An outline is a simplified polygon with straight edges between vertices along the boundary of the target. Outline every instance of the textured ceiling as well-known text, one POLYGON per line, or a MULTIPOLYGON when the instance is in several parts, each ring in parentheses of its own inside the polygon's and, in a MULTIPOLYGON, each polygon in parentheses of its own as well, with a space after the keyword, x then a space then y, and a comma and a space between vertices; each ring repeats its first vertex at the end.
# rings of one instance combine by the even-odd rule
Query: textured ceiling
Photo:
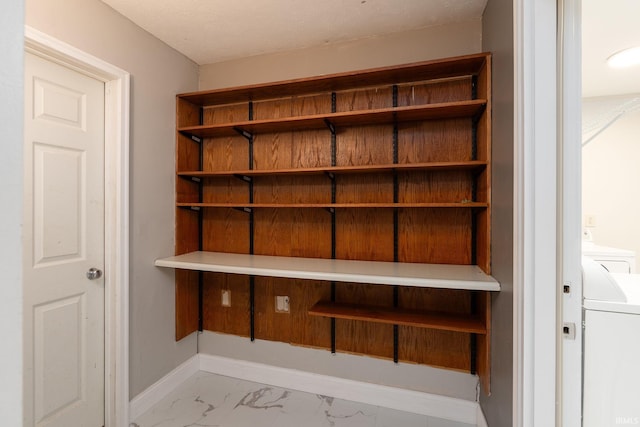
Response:
POLYGON ((155 36, 201 65, 250 56, 330 44, 456 22, 461 22, 481 18, 487 0, 101 0, 155 36))

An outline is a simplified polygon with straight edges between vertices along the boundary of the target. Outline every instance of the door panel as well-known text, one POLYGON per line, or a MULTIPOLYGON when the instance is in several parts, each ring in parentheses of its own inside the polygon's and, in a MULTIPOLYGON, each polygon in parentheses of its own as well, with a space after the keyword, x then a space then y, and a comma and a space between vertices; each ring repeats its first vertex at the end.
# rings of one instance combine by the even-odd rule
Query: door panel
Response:
POLYGON ((81 322, 86 313, 85 305, 86 295, 76 295, 68 298, 34 307, 34 368, 36 413, 36 419, 40 420, 65 410, 76 403, 81 401, 85 392, 84 385, 85 373, 83 367, 84 354, 82 349, 86 342, 85 332, 81 322))
POLYGON ((25 54, 25 101, 24 294, 24 426, 77 426, 98 427, 104 425, 104 278, 88 280, 86 273, 90 268, 104 269, 104 83, 31 54, 25 54))
POLYGON ((63 147, 58 147, 34 143, 34 183, 33 208, 35 213, 33 234, 34 246, 34 267, 43 267, 55 262, 65 261, 72 262, 77 261, 85 256, 86 238, 85 228, 86 224, 85 196, 83 184, 86 180, 85 159, 87 154, 80 150, 63 147))

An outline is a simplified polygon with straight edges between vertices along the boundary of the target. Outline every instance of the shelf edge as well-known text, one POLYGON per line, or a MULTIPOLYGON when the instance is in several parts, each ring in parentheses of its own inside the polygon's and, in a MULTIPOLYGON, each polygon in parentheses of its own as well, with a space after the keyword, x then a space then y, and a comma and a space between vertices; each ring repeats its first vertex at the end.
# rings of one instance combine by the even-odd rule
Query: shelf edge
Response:
MULTIPOLYGON (((365 267, 386 264, 393 264, 400 267, 404 265, 436 266, 441 269, 443 265, 437 264, 387 263, 364 261, 353 261, 290 257, 278 257, 254 255, 244 255, 221 253, 193 252, 185 255, 157 259, 154 264, 159 267, 259 276, 343 282, 428 288, 471 290, 484 291, 500 291, 500 284, 492 277, 483 273, 477 266, 459 266, 470 269, 476 268, 481 280, 440 277, 419 277, 415 275, 400 275, 378 274, 372 273, 365 267), (305 262, 310 262, 314 264, 324 265, 325 269, 305 270, 297 268, 280 268, 267 266, 270 260, 276 263, 284 263, 296 259, 296 267, 305 262), (198 258, 207 257, 207 254, 218 255, 229 258, 232 256, 243 262, 236 261, 227 263, 197 261, 198 258), (331 271, 337 266, 356 266, 360 262, 367 274, 353 273, 345 270, 331 271)), ((454 271, 457 266, 446 266, 454 271)))

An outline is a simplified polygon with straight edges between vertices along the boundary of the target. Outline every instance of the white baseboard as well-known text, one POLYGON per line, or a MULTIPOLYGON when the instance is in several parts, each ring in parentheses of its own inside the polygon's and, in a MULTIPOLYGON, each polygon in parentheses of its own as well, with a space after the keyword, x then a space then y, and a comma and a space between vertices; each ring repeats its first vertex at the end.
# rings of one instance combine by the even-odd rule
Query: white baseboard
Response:
POLYGON ((204 354, 197 354, 175 369, 130 401, 130 420, 135 420, 196 372, 202 371, 264 384, 378 406, 470 424, 480 427, 488 427, 482 411, 477 402, 422 392, 346 379, 235 359, 204 354))
POLYGON ((204 354, 199 354, 200 360, 200 370, 212 373, 254 382, 265 384, 352 401, 451 420, 475 425, 477 421, 478 404, 476 402, 421 392, 328 376, 252 362, 204 354))
POLYGON ((130 407, 129 412, 130 422, 133 421, 157 403, 190 377, 199 371, 200 367, 199 357, 197 354, 192 357, 142 392, 130 401, 130 407))

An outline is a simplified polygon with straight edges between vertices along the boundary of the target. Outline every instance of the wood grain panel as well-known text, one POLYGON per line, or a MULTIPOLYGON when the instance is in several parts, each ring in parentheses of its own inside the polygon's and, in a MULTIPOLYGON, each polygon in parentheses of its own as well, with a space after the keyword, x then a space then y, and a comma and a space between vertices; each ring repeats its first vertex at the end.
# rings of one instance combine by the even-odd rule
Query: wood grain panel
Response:
POLYGON ((176 203, 196 203, 200 202, 199 183, 194 181, 189 178, 180 177, 176 176, 176 203))
POLYGON ((254 253, 258 255, 289 256, 300 257, 331 258, 331 218, 329 213, 321 209, 260 209, 254 211, 255 230, 254 239, 254 253))
POLYGON ((330 181, 326 176, 320 175, 308 175, 304 176, 282 176, 264 177, 256 178, 254 182, 254 203, 331 203, 331 188, 330 181))
POLYGON ((237 210, 225 208, 219 209, 205 209, 203 212, 203 227, 202 231, 203 241, 203 246, 202 250, 216 252, 225 252, 249 254, 249 229, 248 214, 237 210))
POLYGON ((386 164, 393 163, 393 152, 391 143, 393 139, 393 127, 389 125, 383 125, 379 126, 367 126, 361 127, 340 129, 337 134, 336 139, 336 165, 341 166, 379 164, 386 164))
POLYGON ((424 171, 416 171, 414 172, 402 172, 398 173, 398 202, 402 203, 437 202, 451 202, 464 203, 473 201, 473 176, 472 172, 466 171, 446 171, 442 172, 424 171))
POLYGON ((407 106, 446 102, 462 101, 472 99, 471 78, 469 75, 461 78, 451 79, 434 82, 424 82, 404 84, 398 86, 398 106, 407 106))
POLYGON ((327 128, 322 130, 312 130, 304 132, 292 132, 292 139, 294 143, 292 147, 291 156, 291 167, 303 168, 329 166, 331 165, 331 134, 327 128))
POLYGON ((256 338, 274 341, 288 342, 293 344, 318 348, 330 348, 330 320, 309 316, 307 312, 309 307, 318 300, 330 297, 330 283, 318 281, 263 277, 255 277, 256 338), (275 311, 275 296, 289 296, 290 313, 279 313, 275 311))
POLYGON ((287 118, 292 116, 292 103, 291 98, 287 97, 264 100, 253 102, 253 120, 258 120, 282 118, 287 118))
POLYGON ((198 243, 199 239, 198 212, 189 209, 177 208, 176 211, 175 248, 175 255, 179 255, 199 250, 198 243))
POLYGON ((176 341, 180 340, 198 329, 198 272, 183 270, 175 270, 175 337, 176 341))
POLYGON ((329 166, 331 162, 331 139, 329 130, 322 129, 302 132, 287 132, 260 134, 256 135, 254 141, 254 159, 253 168, 259 170, 266 170, 283 169, 295 167, 312 167, 329 166))
POLYGON ((356 111, 376 109, 393 107, 393 98, 392 85, 356 90, 343 91, 336 93, 336 112, 356 111))
POLYGON ((200 170, 200 144, 191 139, 190 137, 177 133, 176 140, 176 172, 200 170))
MULTIPOLYGON (((276 305, 275 302, 276 296, 290 296, 290 280, 280 278, 268 277, 255 277, 255 335, 256 339, 260 339, 273 341, 290 342, 293 327, 290 313, 276 313, 275 309, 276 305)), ((290 299, 290 310, 297 310, 299 303, 290 299)))
POLYGON ((398 294, 399 300, 397 305, 402 308, 423 310, 437 312, 443 311, 448 313, 461 314, 467 314, 471 313, 471 300, 469 291, 459 290, 407 287, 399 287, 398 294))
MULTIPOLYGON (((399 332, 399 342, 401 343, 399 351, 399 359, 419 363, 464 370, 470 370, 470 335, 466 333, 431 330, 426 330, 414 327, 400 327, 399 332)), ((460 314, 471 314, 471 300, 469 291, 453 290, 399 287, 399 307, 403 308, 424 310, 460 314)))
POLYGON ((392 174, 358 174, 356 175, 345 175, 336 177, 336 203, 393 203, 393 178, 392 174))
MULTIPOLYGON (((364 354, 372 356, 393 358, 393 326, 359 321, 336 319, 336 350, 342 352, 364 354)), ((341 302, 391 307, 393 300, 393 288, 389 286, 339 283, 336 286, 336 301, 341 302)))
POLYGON ((213 106, 207 107, 203 109, 203 123, 208 125, 243 121, 249 119, 249 111, 248 102, 241 102, 241 103, 213 106))
POLYGON ((439 209, 399 209, 398 257, 400 262, 419 262, 426 263, 459 264, 466 265, 471 263, 472 222, 472 211, 465 209, 454 209, 445 210, 439 209))
POLYGON ((294 151, 293 132, 282 132, 280 133, 275 133, 259 134, 254 137, 254 146, 253 169, 268 170, 291 167, 292 161, 292 154, 294 151))
POLYGON ((202 171, 228 170, 249 169, 249 164, 248 158, 249 152, 249 145, 247 139, 242 136, 238 135, 237 136, 210 138, 205 138, 203 142, 203 160, 202 171))
POLYGON ((490 211, 488 210, 476 212, 475 222, 476 220, 476 258, 475 263, 487 274, 491 274, 491 256, 490 229, 491 225, 490 220, 490 211))
POLYGON ((218 332, 248 337, 250 333, 249 294, 249 276, 218 273, 204 273, 203 288, 203 329, 218 332), (222 290, 228 290, 230 294, 231 307, 222 307, 222 290))
POLYGON ((188 101, 180 97, 176 97, 176 126, 180 127, 196 125, 200 124, 200 105, 195 104, 188 101))
POLYGON ((245 204, 249 203, 249 187, 248 183, 241 179, 234 177, 232 178, 225 177, 221 178, 210 178, 206 179, 202 182, 203 196, 203 203, 230 203, 245 204))
POLYGON ((492 297, 490 293, 486 292, 479 292, 477 299, 477 312, 484 317, 484 321, 486 326, 486 335, 478 336, 477 339, 477 347, 478 351, 477 358, 477 370, 482 386, 484 392, 488 395, 490 394, 491 382, 491 311, 492 297))
POLYGON ((336 214, 336 259, 382 261, 393 261, 393 209, 382 210, 366 209, 337 209, 336 214))
POLYGON ((331 113, 331 93, 329 92, 315 94, 302 96, 298 95, 291 98, 291 116, 295 117, 307 115, 322 114, 331 113))
POLYGON ((469 372, 470 363, 469 338, 470 334, 465 333, 423 329, 415 327, 399 326, 399 360, 403 361, 442 367, 469 372))
POLYGON ((290 319, 292 324, 290 342, 293 344, 309 347, 330 349, 331 345, 331 321, 327 318, 312 316, 308 315, 308 308, 312 306, 319 301, 330 299, 331 293, 331 285, 329 282, 306 280, 291 280, 290 293, 290 297, 292 302, 290 319))
POLYGON ((441 161, 457 161, 472 160, 472 123, 470 119, 457 119, 453 120, 439 120, 398 124, 398 145, 399 163, 407 163, 441 161))
MULTIPOLYGON (((200 144, 183 135, 178 132, 176 142, 176 172, 186 171, 199 170, 200 164, 199 160, 200 156, 200 144)), ((181 202, 195 202, 199 201, 199 185, 191 181, 176 177, 176 201, 181 202)))
MULTIPOLYGON (((464 370, 469 370, 470 360, 469 334, 465 333, 444 331, 428 330, 412 327, 400 327, 399 332, 399 343, 400 341, 399 358, 402 360, 464 370)), ((443 311, 447 313, 466 314, 471 314, 471 300, 469 292, 458 290, 432 289, 399 287, 399 308, 418 309, 432 311, 443 311)))

